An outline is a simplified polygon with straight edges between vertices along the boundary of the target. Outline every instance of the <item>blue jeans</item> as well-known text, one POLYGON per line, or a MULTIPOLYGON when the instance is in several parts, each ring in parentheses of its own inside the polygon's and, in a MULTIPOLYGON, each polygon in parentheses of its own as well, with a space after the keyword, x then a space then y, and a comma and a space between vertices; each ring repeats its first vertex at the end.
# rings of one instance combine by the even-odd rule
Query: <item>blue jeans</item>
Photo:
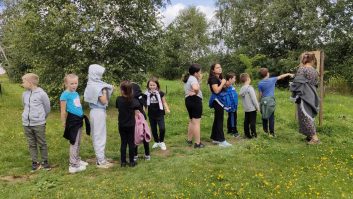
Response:
POLYGON ((268 119, 262 119, 263 129, 266 133, 271 132, 269 133, 274 134, 274 111, 268 119))

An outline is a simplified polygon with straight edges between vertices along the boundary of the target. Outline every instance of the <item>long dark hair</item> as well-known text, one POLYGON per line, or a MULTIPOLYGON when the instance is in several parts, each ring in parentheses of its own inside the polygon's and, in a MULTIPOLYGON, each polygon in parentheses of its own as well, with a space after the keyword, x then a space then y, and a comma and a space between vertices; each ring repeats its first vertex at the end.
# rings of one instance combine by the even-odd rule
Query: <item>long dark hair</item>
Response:
POLYGON ((160 90, 160 85, 157 77, 151 77, 147 82, 147 86, 146 86, 149 91, 149 84, 150 82, 154 82, 157 86, 157 89, 160 90))
POLYGON ((188 70, 188 74, 187 72, 183 77, 182 81, 185 83, 187 82, 190 75, 193 75, 201 70, 201 66, 199 64, 195 63, 191 65, 188 70))
POLYGON ((133 98, 133 94, 132 83, 130 81, 126 80, 124 81, 122 81, 120 85, 120 89, 123 93, 123 96, 126 97, 128 102, 131 102, 133 98))
MULTIPOLYGON (((209 74, 208 83, 209 84, 211 83, 209 83, 212 78, 216 76, 214 72, 215 67, 217 64, 221 65, 218 63, 215 63, 211 65, 209 74)), ((221 74, 220 74, 218 79, 223 79, 223 75, 221 74)))

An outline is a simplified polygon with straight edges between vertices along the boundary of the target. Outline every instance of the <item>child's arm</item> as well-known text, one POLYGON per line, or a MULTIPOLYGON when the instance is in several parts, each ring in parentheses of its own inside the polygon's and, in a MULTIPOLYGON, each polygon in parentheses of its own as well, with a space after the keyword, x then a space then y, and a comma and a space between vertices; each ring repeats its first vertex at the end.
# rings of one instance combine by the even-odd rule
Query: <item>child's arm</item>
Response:
POLYGON ((106 88, 102 89, 102 96, 99 97, 99 101, 104 105, 108 104, 107 90, 105 89, 106 88))
POLYGON ((170 110, 165 98, 165 96, 163 96, 162 99, 163 104, 166 112, 169 113, 170 113, 170 110))
POLYGON ((67 115, 66 108, 66 101, 60 101, 61 118, 61 119, 63 127, 67 126, 66 125, 66 119, 67 115))
POLYGON ((50 105, 50 101, 48 96, 45 92, 42 96, 43 106, 44 104, 45 116, 47 117, 51 109, 50 105))
POLYGON ((283 74, 279 76, 277 76, 277 80, 279 80, 289 76, 292 77, 294 77, 294 74, 288 73, 284 74, 283 74))

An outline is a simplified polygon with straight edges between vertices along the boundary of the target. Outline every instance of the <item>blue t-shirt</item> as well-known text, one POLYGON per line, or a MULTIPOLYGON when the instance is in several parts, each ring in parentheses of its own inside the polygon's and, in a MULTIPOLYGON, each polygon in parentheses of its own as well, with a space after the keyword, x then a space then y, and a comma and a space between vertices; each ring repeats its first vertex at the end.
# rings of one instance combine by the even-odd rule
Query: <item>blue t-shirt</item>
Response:
POLYGON ((273 78, 269 78, 261 80, 258 84, 259 93, 260 92, 262 93, 262 97, 265 97, 274 96, 275 86, 275 85, 277 81, 277 77, 271 77, 273 78))
POLYGON ((66 111, 78 116, 83 116, 83 111, 80 100, 79 94, 76 92, 71 92, 66 90, 66 91, 63 92, 60 97, 60 101, 66 101, 66 111))

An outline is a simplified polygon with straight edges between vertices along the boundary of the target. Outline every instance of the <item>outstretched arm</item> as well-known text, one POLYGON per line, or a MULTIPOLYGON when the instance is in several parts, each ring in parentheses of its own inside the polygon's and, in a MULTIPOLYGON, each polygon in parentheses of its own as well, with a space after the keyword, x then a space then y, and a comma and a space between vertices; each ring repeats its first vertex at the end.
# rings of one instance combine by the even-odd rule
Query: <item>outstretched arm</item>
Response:
POLYGON ((289 77, 287 76, 294 77, 294 74, 288 73, 284 74, 281 74, 283 75, 277 76, 278 81, 279 80, 287 77, 289 77))

